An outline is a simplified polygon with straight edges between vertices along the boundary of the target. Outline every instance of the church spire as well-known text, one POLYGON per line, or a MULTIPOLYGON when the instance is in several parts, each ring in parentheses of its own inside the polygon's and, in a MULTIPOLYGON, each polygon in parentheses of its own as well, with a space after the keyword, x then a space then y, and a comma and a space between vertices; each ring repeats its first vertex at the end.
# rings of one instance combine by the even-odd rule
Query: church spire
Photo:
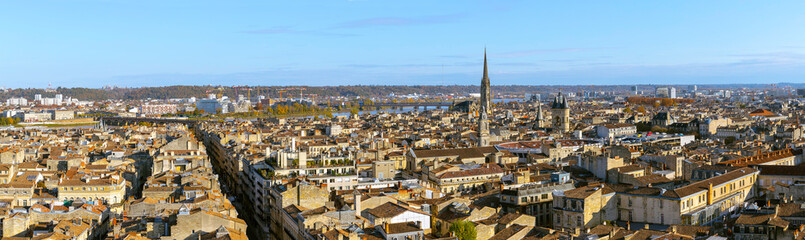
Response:
POLYGON ((491 103, 492 99, 490 81, 488 74, 487 58, 486 49, 484 49, 484 67, 482 80, 480 90, 480 105, 484 107, 481 108, 486 109, 487 115, 491 109, 491 103))
POLYGON ((489 132, 489 122, 488 115, 491 110, 491 98, 492 100, 490 81, 488 75, 486 49, 484 49, 484 69, 480 91, 480 102, 479 106, 480 110, 479 122, 479 137, 478 146, 482 147, 489 146, 490 141, 489 132))
POLYGON ((488 82, 489 82, 488 71, 487 62, 487 58, 486 47, 484 50, 484 64, 483 77, 483 81, 488 82))

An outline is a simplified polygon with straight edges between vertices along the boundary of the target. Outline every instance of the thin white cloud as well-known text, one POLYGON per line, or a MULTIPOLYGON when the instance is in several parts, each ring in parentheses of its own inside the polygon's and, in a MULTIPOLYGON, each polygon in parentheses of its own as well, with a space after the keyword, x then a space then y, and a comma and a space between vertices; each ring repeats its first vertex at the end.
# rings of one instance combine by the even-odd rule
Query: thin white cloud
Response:
POLYGON ((445 15, 427 16, 410 18, 398 17, 380 17, 363 19, 346 22, 336 25, 335 28, 359 28, 381 26, 393 26, 416 25, 439 24, 453 22, 463 17, 463 14, 452 14, 450 15, 445 15))

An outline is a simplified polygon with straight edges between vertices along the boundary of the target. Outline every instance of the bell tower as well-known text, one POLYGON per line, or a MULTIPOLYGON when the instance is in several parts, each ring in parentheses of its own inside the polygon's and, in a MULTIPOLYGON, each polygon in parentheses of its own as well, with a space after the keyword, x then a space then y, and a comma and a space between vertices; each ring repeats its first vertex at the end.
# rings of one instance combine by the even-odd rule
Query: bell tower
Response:
POLYGON ((570 108, 569 110, 566 97, 560 92, 555 98, 551 106, 552 118, 552 126, 555 132, 564 133, 570 131, 570 108))

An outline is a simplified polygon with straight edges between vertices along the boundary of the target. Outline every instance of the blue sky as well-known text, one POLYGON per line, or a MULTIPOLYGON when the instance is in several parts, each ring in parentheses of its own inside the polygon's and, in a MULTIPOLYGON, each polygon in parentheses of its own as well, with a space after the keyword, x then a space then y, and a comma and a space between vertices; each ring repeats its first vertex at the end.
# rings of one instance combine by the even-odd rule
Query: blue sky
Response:
POLYGON ((488 48, 491 84, 559 85, 758 83, 805 82, 805 1, 487 1, 380 1, 376 0, 328 1, 157 1, 77 0, 73 1, 0 1, 0 86, 12 88, 58 86, 73 87, 195 85, 355 85, 480 84, 484 47, 488 48))

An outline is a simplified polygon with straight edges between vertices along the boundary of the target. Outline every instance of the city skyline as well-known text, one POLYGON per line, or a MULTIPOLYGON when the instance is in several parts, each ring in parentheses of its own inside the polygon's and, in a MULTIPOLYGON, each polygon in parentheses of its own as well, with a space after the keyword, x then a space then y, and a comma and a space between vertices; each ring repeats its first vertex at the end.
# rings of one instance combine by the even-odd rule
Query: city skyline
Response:
POLYGON ((69 3, 44 1, 36 3, 10 2, 3 4, 0 14, 12 20, 1 23, 0 42, 5 51, 0 56, 0 86, 14 88, 57 86, 98 88, 108 84, 129 87, 183 85, 308 85, 313 86, 394 84, 399 85, 477 85, 483 48, 488 46, 491 75, 497 85, 539 85, 698 84, 802 82, 805 71, 805 35, 796 31, 805 20, 796 10, 804 7, 802 2, 729 4, 725 2, 657 4, 639 2, 578 4, 519 2, 473 2, 459 5, 452 2, 430 2, 406 3, 363 1, 289 3, 139 2, 82 1, 69 3))

